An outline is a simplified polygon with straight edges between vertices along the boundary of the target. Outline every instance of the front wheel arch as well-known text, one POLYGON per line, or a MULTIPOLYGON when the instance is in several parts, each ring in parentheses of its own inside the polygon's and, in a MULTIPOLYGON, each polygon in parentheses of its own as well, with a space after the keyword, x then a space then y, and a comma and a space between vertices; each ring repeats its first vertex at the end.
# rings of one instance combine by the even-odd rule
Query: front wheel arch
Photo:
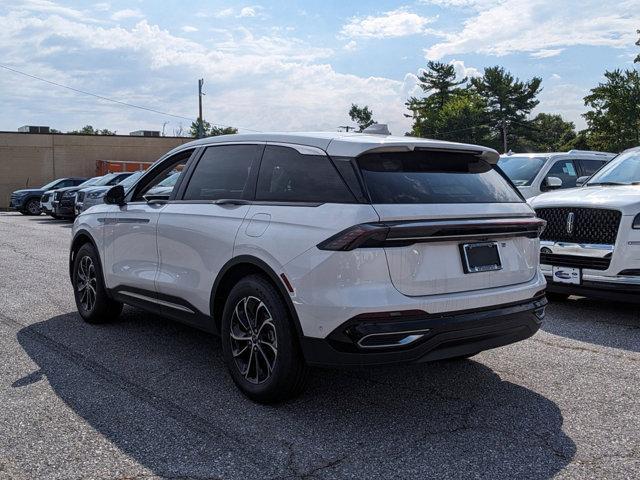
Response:
POLYGON ((91 243, 101 263, 101 258, 99 250, 97 247, 96 243, 90 234, 85 230, 79 230, 73 238, 70 249, 69 262, 69 275, 71 280, 73 281, 73 268, 75 259, 75 255, 78 251, 85 243, 91 243))

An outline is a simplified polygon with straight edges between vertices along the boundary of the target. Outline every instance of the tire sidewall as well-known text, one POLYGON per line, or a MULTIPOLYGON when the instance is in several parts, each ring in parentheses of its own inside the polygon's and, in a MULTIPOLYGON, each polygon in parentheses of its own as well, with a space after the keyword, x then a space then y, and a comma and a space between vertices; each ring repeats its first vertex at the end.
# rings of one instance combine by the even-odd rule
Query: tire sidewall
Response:
POLYGON ((250 276, 239 281, 229 294, 225 306, 222 320, 221 337, 224 360, 234 381, 241 391, 251 398, 261 400, 265 397, 277 395, 278 391, 286 382, 292 363, 302 361, 297 353, 297 339, 293 330, 290 314, 286 306, 270 282, 258 276, 250 276), (276 331, 278 352, 272 373, 269 379, 259 384, 253 384, 245 379, 240 372, 231 353, 230 332, 231 318, 236 305, 243 297, 252 296, 261 300, 266 306, 271 314, 276 331))
POLYGON ((25 207, 25 211, 26 211, 28 215, 36 216, 41 214, 41 212, 39 209, 39 204, 40 204, 39 200, 35 199, 36 198, 31 198, 26 202, 25 207), (34 204, 34 202, 37 206, 37 212, 32 212, 30 208, 29 209, 30 205, 34 204))
POLYGON ((92 244, 86 242, 78 251, 75 255, 74 260, 72 280, 75 300, 78 311, 84 320, 90 323, 100 323, 106 320, 104 312, 108 312, 110 300, 105 287, 103 278, 101 265, 99 257, 92 244), (80 262, 86 256, 91 257, 96 274, 96 299, 92 310, 88 311, 83 308, 80 302, 80 295, 76 289, 78 270, 80 262))

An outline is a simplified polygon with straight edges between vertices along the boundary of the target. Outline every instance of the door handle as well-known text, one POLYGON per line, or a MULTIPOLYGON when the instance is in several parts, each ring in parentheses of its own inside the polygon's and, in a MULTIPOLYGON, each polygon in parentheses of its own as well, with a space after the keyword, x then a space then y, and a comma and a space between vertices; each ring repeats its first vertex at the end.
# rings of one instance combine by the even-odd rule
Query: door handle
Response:
POLYGON ((249 205, 251 202, 247 200, 241 199, 219 199, 214 201, 214 204, 219 205, 249 205))

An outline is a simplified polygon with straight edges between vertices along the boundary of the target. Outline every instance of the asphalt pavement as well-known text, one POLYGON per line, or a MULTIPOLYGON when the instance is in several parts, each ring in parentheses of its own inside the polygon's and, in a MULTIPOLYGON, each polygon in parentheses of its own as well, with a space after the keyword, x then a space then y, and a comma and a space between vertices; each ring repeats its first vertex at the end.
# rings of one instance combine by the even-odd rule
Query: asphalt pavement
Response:
POLYGON ((550 305, 544 328, 529 340, 477 355, 472 360, 358 370, 315 370, 305 393, 296 400, 277 406, 260 406, 244 398, 234 386, 222 362, 218 338, 129 307, 117 322, 98 326, 85 325, 75 310, 67 263, 71 224, 46 217, 28 217, 12 213, 0 213, 0 479, 121 479, 146 478, 199 479, 333 478, 542 479, 551 478, 640 479, 640 307, 575 298, 550 305))

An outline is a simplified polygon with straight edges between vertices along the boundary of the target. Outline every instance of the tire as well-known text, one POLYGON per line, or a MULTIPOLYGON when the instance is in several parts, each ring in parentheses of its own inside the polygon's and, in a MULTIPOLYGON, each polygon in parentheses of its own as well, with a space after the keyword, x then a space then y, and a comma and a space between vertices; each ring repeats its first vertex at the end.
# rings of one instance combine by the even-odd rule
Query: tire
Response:
POLYGON ((548 300, 558 302, 566 301, 569 297, 570 296, 569 294, 553 292, 546 292, 546 296, 548 300))
POLYGON ((73 268, 73 283, 74 295, 78 311, 85 321, 92 324, 105 323, 117 319, 123 308, 122 304, 111 299, 106 292, 99 258, 92 244, 86 242, 78 251, 75 256, 73 268))
POLYGON ((234 382, 244 395, 257 402, 268 404, 280 402, 296 397, 304 388, 308 374, 308 368, 304 360, 289 310, 277 291, 270 281, 259 275, 250 275, 240 280, 231 291, 227 299, 223 313, 221 333, 222 339, 223 357, 234 382))
POLYGON ((39 199, 33 198, 29 200, 28 200, 24 208, 26 212, 27 213, 21 212, 22 214, 33 216, 37 216, 41 215, 40 203, 39 199))

